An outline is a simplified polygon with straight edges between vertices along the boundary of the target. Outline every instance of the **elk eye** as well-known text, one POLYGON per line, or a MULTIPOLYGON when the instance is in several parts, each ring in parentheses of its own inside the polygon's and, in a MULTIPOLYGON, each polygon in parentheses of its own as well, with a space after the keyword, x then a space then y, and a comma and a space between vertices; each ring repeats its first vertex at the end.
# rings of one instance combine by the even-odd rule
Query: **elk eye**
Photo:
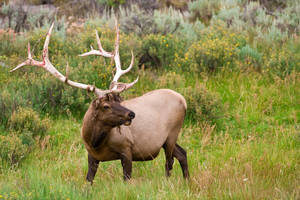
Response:
POLYGON ((110 108, 108 105, 104 105, 103 108, 106 110, 110 108))

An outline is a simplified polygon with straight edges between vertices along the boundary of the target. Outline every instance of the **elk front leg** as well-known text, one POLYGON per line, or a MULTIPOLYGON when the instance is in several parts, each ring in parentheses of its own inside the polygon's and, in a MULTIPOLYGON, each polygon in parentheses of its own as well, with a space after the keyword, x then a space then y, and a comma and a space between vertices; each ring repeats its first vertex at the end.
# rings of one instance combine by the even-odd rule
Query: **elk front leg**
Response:
POLYGON ((121 162, 123 169, 123 177, 125 181, 129 180, 131 178, 132 168, 132 156, 131 152, 127 152, 129 153, 121 153, 121 162))
POLYGON ((98 168, 99 162, 99 161, 95 159, 89 154, 88 155, 88 172, 86 178, 87 181, 91 183, 92 186, 93 182, 93 181, 98 168))

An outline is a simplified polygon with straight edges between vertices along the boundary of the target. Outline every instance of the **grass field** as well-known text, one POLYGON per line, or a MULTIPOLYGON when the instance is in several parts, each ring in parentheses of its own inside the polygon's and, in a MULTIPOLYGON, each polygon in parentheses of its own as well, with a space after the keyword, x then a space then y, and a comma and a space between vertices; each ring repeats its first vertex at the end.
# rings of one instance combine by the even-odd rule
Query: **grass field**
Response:
POLYGON ((272 199, 300 200, 300 2, 293 0, 260 1, 256 0, 170 0, 166 1, 114 0, 52 0, 8 1, 0 1, 0 200, 107 199, 272 199), (33 58, 41 61, 44 42, 50 26, 54 21, 54 27, 49 45, 49 60, 63 74, 67 73, 66 64, 70 66, 69 80, 94 85, 98 88, 107 89, 112 80, 113 60, 94 56, 82 57, 77 55, 90 51, 90 46, 97 47, 95 28, 98 32, 104 49, 113 52, 115 41, 115 20, 117 16, 120 29, 120 57, 123 69, 131 63, 131 49, 134 53, 135 61, 132 71, 120 78, 120 82, 131 82, 139 75, 139 82, 121 95, 126 99, 134 98, 155 89, 168 88, 181 93, 186 99, 188 107, 184 124, 178 142, 187 152, 190 175, 190 180, 183 180, 180 164, 176 161, 170 178, 165 177, 165 158, 163 150, 154 161, 134 162, 132 179, 124 183, 121 161, 101 162, 92 187, 85 179, 88 169, 87 154, 80 135, 83 117, 94 95, 85 91, 65 85, 40 68, 27 66, 12 73, 8 72, 27 58, 27 42, 31 45, 33 58), (52 4, 45 7, 56 10, 53 15, 43 8, 45 2, 52 4))
MULTIPOLYGON (((191 178, 187 182, 183 178, 179 164, 176 160, 170 179, 164 176, 164 158, 163 150, 155 161, 141 162, 134 162, 133 167, 133 178, 128 182, 123 182, 120 161, 116 161, 101 163, 96 176, 94 185, 90 186, 85 180, 87 169, 87 153, 81 140, 80 135, 81 120, 71 117, 61 117, 51 118, 50 138, 46 137, 42 142, 37 143, 29 155, 15 168, 3 167, 0 172, 0 199, 296 199, 300 199, 300 134, 300 89, 300 76, 295 72, 283 79, 265 76, 261 74, 251 73, 229 73, 223 72, 205 79, 200 79, 196 84, 203 85, 210 91, 218 94, 224 107, 224 114, 222 118, 222 127, 217 130, 212 124, 186 121, 178 141, 187 151, 191 178)), ((147 80, 142 77, 137 87, 138 93, 144 93, 140 88, 146 88, 147 80)), ((153 84, 154 88, 160 86, 153 84)))

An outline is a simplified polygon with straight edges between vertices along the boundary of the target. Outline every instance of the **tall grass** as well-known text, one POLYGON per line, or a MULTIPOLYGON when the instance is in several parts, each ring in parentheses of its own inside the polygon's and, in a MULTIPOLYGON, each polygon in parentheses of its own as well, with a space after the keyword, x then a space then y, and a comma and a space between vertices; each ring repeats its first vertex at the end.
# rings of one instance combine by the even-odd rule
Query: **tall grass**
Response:
MULTIPOLYGON (((85 176, 87 172, 87 154, 80 138, 80 127, 81 121, 73 118, 55 120, 49 132, 51 136, 49 143, 44 149, 38 147, 24 160, 19 168, 13 170, 5 168, 1 168, 0 179, 0 195, 6 199, 133 199, 196 199, 236 199, 299 199, 299 152, 300 148, 299 133, 299 103, 300 97, 298 92, 299 74, 294 74, 284 79, 277 79, 267 78, 259 74, 225 73, 212 77, 208 80, 200 80, 200 84, 205 84, 209 91, 218 93, 226 107, 224 121, 225 130, 218 131, 210 124, 185 124, 178 142, 187 150, 191 177, 190 181, 184 181, 177 161, 170 179, 164 178, 164 157, 162 152, 156 160, 147 162, 136 162, 133 166, 133 178, 127 183, 123 182, 121 165, 119 161, 101 163, 93 187, 85 182, 85 176)), ((145 81, 141 80, 141 85, 145 81)))
MULTIPOLYGON (((162 152, 155 161, 133 163, 133 178, 127 183, 122 180, 122 169, 119 161, 101 163, 93 187, 86 183, 85 178, 87 171, 87 154, 80 137, 80 130, 83 115, 94 96, 83 91, 66 86, 44 71, 35 67, 25 67, 12 74, 7 71, 26 59, 26 42, 30 41, 35 59, 40 60, 47 27, 26 32, 19 35, 9 32, 0 33, 0 154, 0 199, 214 199, 299 199, 300 171, 299 167, 300 143, 299 135, 300 121, 300 52, 298 15, 297 10, 299 6, 290 1, 282 8, 282 13, 273 12, 272 7, 264 9, 258 2, 205 0, 191 3, 183 9, 190 14, 171 9, 152 12, 136 10, 140 20, 135 20, 134 13, 126 14, 127 9, 119 10, 121 18, 120 55, 123 68, 129 65, 131 58, 130 50, 134 50, 135 60, 134 69, 123 78, 122 82, 132 81, 137 75, 141 78, 136 85, 122 94, 126 100, 142 95, 149 91, 160 88, 169 88, 177 91, 184 95, 188 104, 188 109, 181 135, 178 142, 187 150, 191 179, 184 182, 178 162, 175 163, 171 178, 164 178, 164 157, 162 152), (151 23, 149 29, 144 27, 136 28, 142 20, 151 23), (289 23, 281 25, 286 19, 289 23), (42 131, 34 132, 38 128, 42 131)), ((93 29, 98 29, 104 49, 111 51, 114 46, 115 33, 111 26, 114 14, 109 12, 105 17, 87 20, 85 26, 73 28, 59 25, 51 37, 49 52, 51 62, 64 74, 67 61, 71 68, 70 79, 89 84, 105 89, 109 87, 113 66, 110 60, 93 56, 81 58, 76 55, 90 50, 90 46, 97 46, 93 29)))

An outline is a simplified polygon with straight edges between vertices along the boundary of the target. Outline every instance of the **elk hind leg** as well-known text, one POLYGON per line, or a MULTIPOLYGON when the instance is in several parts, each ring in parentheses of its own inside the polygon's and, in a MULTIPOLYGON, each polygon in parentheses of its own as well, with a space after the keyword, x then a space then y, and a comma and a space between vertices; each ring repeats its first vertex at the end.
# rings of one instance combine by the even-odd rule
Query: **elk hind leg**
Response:
POLYGON ((170 171, 171 171, 173 167, 174 159, 172 153, 173 153, 174 145, 170 145, 172 144, 166 142, 163 146, 165 153, 166 160, 165 167, 165 174, 168 178, 171 174, 170 171))
POLYGON ((182 171, 184 178, 189 178, 188 164, 187 159, 187 155, 185 150, 180 146, 176 143, 173 153, 173 156, 179 161, 182 171))

